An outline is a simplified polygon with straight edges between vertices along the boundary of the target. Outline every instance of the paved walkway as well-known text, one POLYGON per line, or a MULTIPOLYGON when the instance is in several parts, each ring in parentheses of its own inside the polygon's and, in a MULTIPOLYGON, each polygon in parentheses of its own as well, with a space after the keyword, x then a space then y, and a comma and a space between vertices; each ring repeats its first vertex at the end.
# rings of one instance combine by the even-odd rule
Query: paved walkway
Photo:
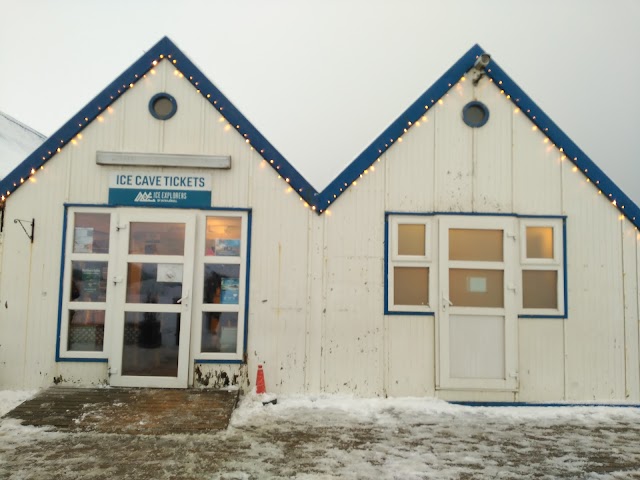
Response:
MULTIPOLYGON (((344 479, 540 479, 640 479, 640 411, 636 409, 502 409, 458 407, 416 399, 378 399, 347 401, 318 398, 279 398, 277 405, 265 406, 246 397, 236 409, 228 429, 199 434, 135 435, 126 427, 125 434, 96 433, 96 426, 115 423, 146 422, 140 428, 148 428, 151 423, 147 417, 137 417, 120 403, 122 396, 101 404, 88 402, 71 415, 61 401, 31 403, 31 407, 18 409, 36 418, 36 408, 58 412, 49 418, 60 418, 55 429, 29 427, 12 418, 4 418, 0 423, 0 479, 17 480, 62 479, 74 480, 153 479, 344 479), (97 407, 108 420, 102 423, 93 412, 97 407)), ((206 392, 183 392, 188 398, 178 416, 206 419, 206 392)), ((128 405, 142 404, 148 391, 132 391, 128 405)), ((171 391, 160 391, 149 396, 171 397, 171 391)), ((63 390, 54 390, 55 395, 69 399, 63 390)), ((178 428, 175 422, 164 431, 178 428)))
POLYGON ((53 387, 44 391, 7 413, 5 417, 18 419, 25 425, 41 427, 52 427, 64 431, 130 434, 161 435, 176 433, 208 433, 225 430, 238 400, 238 391, 227 392, 214 390, 107 388, 90 389, 53 387))

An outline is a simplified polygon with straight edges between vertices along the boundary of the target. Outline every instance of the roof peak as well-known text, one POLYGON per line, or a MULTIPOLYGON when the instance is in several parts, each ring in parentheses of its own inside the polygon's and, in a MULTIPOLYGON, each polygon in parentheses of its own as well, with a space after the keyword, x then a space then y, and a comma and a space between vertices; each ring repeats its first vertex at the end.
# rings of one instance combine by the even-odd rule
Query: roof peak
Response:
MULTIPOLYGON (((0 192, 2 201, 45 163, 59 152, 80 132, 139 80, 161 60, 167 59, 190 81, 192 85, 215 110, 227 119, 245 139, 311 208, 319 214, 323 213, 368 168, 432 106, 448 92, 475 64, 478 57, 486 52, 478 44, 474 45, 365 149, 322 191, 318 192, 205 75, 191 61, 174 43, 169 37, 164 36, 135 62, 66 123, 0 182, 0 192)), ((636 227, 640 226, 640 208, 613 183, 595 164, 520 88, 498 65, 492 58, 485 68, 486 75, 498 85, 508 97, 552 142, 562 152, 583 172, 636 227)))

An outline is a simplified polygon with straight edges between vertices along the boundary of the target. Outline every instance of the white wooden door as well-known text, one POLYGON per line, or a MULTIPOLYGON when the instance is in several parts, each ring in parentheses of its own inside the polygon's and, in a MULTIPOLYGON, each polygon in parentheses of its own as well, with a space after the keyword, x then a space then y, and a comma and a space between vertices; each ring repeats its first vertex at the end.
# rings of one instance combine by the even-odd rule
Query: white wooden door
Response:
POLYGON ((137 210, 129 209, 118 212, 117 227, 118 232, 115 275, 110 279, 115 288, 114 322, 109 359, 110 384, 116 386, 175 388, 187 388, 188 379, 189 343, 190 338, 195 224, 195 215, 191 212, 179 212, 163 210, 137 210))
POLYGON ((515 219, 507 217, 452 216, 440 218, 439 259, 440 306, 437 313, 439 341, 439 388, 448 389, 501 390, 517 390, 518 383, 517 362, 517 324, 515 267, 517 260, 516 226, 515 219))

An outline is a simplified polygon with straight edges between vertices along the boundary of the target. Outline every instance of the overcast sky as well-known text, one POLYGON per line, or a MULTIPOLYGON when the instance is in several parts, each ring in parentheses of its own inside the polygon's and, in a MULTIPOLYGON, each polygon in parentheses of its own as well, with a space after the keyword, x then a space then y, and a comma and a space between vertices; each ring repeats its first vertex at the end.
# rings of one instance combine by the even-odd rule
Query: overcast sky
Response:
POLYGON ((235 1, 31 0, 0 0, 0 110, 49 136, 164 35, 169 37, 318 190, 322 189, 427 88, 474 44, 479 43, 554 121, 638 204, 640 199, 640 0, 487 0, 423 1, 411 0, 235 1))

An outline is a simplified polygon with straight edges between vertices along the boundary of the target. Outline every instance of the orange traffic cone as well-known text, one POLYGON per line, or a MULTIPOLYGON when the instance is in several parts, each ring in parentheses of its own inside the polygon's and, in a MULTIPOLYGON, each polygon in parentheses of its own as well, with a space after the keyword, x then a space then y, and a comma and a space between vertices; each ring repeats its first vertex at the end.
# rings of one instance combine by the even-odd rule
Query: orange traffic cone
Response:
POLYGON ((263 369, 262 365, 258 365, 257 375, 256 382, 256 393, 259 394, 265 394, 266 392, 265 382, 263 369))

